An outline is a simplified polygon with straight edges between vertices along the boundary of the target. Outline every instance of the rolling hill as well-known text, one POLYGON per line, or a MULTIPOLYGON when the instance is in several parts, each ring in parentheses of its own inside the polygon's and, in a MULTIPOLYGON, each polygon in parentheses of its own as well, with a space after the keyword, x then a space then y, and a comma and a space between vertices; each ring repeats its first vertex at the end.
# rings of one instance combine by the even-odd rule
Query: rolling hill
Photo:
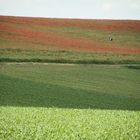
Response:
POLYGON ((0 16, 0 61, 19 61, 24 62, 28 61, 46 62, 54 62, 85 63, 131 63, 139 63, 140 59, 139 55, 140 53, 140 21, 134 20, 94 20, 72 19, 34 18, 28 17, 20 17, 4 16, 0 16), (113 37, 113 41, 109 41, 109 36, 113 37))

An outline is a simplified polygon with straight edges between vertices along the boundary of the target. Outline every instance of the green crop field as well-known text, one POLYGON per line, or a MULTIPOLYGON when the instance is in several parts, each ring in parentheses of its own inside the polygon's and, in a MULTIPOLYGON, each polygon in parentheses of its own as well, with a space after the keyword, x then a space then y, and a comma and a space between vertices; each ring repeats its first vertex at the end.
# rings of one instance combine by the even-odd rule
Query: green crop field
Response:
POLYGON ((40 140, 46 139, 67 140, 106 140, 139 140, 140 138, 140 77, 139 73, 140 67, 137 65, 87 65, 61 64, 16 63, 1 63, 0 66, 0 140, 21 140, 25 139, 29 140, 33 139, 40 140))

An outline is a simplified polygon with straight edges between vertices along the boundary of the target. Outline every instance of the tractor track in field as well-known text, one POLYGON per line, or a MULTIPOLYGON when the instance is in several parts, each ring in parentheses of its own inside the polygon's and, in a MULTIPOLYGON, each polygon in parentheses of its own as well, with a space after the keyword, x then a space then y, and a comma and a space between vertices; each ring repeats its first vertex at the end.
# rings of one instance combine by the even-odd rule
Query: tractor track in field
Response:
POLYGON ((44 63, 38 62, 0 62, 0 66, 4 65, 2 66, 7 65, 29 65, 27 64, 36 65, 53 65, 68 66, 73 66, 84 65, 89 66, 87 65, 91 66, 89 65, 98 66, 105 66, 114 67, 129 66, 140 66, 140 64, 80 64, 66 63, 52 63, 42 62, 44 63))

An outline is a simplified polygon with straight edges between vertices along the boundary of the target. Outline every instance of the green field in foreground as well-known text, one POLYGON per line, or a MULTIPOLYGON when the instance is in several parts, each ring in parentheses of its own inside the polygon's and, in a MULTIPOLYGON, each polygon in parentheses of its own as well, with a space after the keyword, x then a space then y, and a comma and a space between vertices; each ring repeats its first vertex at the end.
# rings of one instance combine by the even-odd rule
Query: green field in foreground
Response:
POLYGON ((81 139, 90 140, 120 140, 140 140, 140 87, 140 76, 139 74, 140 66, 101 65, 76 65, 42 64, 35 64, 31 63, 25 64, 18 64, 1 63, 0 66, 0 140, 11 139, 17 140, 22 139, 29 139, 27 140, 36 139, 41 140, 45 139, 68 140, 77 140, 81 139))

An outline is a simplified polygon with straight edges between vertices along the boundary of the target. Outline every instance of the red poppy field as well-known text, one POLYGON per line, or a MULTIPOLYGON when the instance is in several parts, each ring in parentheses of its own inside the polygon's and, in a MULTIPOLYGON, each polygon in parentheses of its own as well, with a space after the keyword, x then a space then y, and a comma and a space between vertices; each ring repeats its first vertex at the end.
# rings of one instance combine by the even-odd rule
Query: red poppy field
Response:
POLYGON ((68 51, 80 53, 80 52, 91 53, 97 53, 100 55, 106 54, 123 55, 140 55, 140 21, 126 20, 94 20, 72 19, 60 19, 38 18, 20 17, 0 16, 0 49, 12 49, 10 50, 18 49, 23 50, 46 51, 68 51), (111 36, 113 40, 111 42, 108 37, 111 36))

